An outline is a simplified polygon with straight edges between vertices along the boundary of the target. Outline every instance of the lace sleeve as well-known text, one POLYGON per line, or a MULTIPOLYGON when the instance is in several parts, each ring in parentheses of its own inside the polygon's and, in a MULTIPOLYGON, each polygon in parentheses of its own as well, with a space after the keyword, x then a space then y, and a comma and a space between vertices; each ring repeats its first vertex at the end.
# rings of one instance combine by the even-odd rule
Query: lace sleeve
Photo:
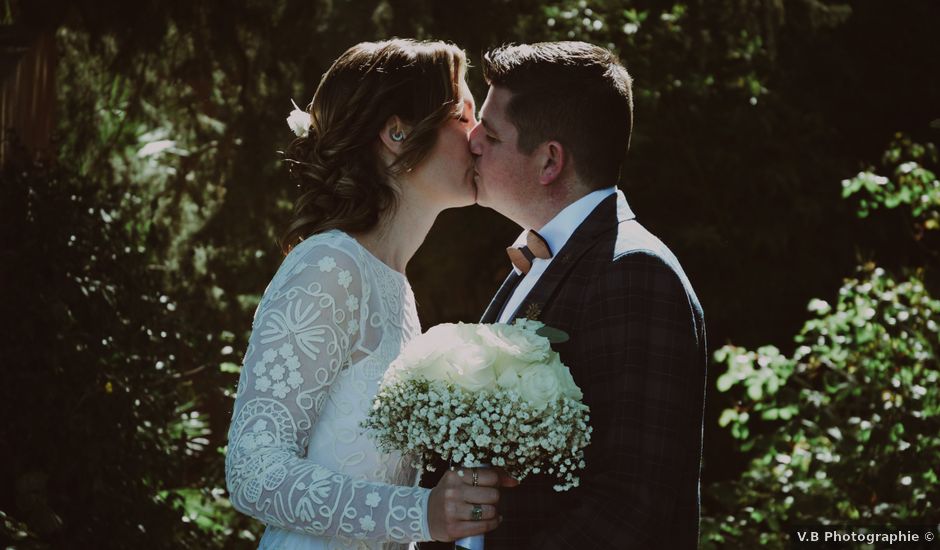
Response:
POLYGON ((352 256, 336 248, 319 244, 305 254, 307 261, 287 267, 291 273, 279 273, 267 290, 256 313, 236 397, 226 460, 226 481, 234 508, 271 526, 322 536, 338 536, 399 542, 430 540, 425 519, 429 490, 357 480, 317 464, 317 456, 306 456, 308 442, 328 393, 339 372, 349 365, 352 350, 361 332, 359 306, 368 285, 362 279, 362 271, 352 256))

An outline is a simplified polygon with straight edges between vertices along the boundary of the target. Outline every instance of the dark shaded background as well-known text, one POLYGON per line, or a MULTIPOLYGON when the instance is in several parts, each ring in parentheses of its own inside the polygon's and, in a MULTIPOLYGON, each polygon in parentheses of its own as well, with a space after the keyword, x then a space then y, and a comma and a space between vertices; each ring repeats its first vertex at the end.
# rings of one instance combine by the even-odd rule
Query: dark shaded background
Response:
MULTIPOLYGON (((940 4, 931 0, 743 0, 542 2, 333 1, 114 1, 6 0, 3 5, 4 154, 2 259, 5 372, 10 376, 0 400, 5 419, 0 453, 9 463, 0 482, 0 506, 9 530, 34 533, 22 543, 130 545, 142 537, 152 546, 234 544, 257 526, 230 511, 218 490, 232 395, 255 304, 281 258, 274 241, 295 196, 277 154, 292 138, 284 122, 292 98, 304 105, 331 61, 354 42, 397 36, 450 40, 465 48, 475 65, 485 49, 503 43, 579 38, 617 50, 636 81, 636 122, 633 144, 621 186, 641 221, 675 251, 703 302, 711 350, 731 341, 747 348, 770 342, 789 353, 811 297, 832 296, 857 264, 872 258, 887 268, 936 265, 936 255, 910 236, 905 216, 889 211, 862 222, 841 194, 841 180, 875 164, 897 131, 920 141, 937 141, 940 70, 935 34, 940 4), (182 524, 178 516, 200 511, 182 524)), ((424 325, 477 319, 509 268, 503 250, 520 229, 488 210, 474 207, 444 213, 408 269, 424 325)), ((703 479, 707 484, 735 478, 747 462, 715 420, 730 398, 712 390, 724 366, 715 364, 709 372, 703 479)), ((471 87, 480 105, 487 92, 478 69, 470 68, 471 87)))

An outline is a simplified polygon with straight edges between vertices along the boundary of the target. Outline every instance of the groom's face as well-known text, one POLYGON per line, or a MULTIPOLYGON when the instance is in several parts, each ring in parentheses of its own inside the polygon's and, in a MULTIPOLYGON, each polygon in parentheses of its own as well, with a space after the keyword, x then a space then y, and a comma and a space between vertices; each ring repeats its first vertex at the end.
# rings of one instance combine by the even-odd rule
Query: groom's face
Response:
POLYGON ((513 93, 504 88, 491 86, 480 112, 480 121, 470 133, 470 148, 475 160, 474 181, 477 187, 477 201, 480 205, 491 208, 515 220, 514 214, 531 199, 529 189, 532 182, 537 181, 538 173, 531 155, 525 154, 518 149, 518 131, 508 117, 508 105, 513 93))

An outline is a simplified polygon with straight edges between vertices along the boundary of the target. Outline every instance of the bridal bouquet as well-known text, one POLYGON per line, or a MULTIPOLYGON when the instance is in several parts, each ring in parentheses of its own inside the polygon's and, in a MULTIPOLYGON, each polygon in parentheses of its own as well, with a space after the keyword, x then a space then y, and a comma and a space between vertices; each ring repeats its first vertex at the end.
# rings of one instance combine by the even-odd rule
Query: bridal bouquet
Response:
POLYGON ((363 424, 386 452, 399 450, 430 466, 436 458, 466 467, 488 464, 501 467, 519 481, 531 474, 543 473, 555 476, 561 482, 553 487, 557 492, 579 486, 577 471, 584 468, 583 449, 590 443, 589 408, 581 402, 583 397, 569 370, 550 347, 556 333, 538 321, 518 320, 513 324, 445 324, 436 326, 410 343, 387 370, 370 412, 363 424))

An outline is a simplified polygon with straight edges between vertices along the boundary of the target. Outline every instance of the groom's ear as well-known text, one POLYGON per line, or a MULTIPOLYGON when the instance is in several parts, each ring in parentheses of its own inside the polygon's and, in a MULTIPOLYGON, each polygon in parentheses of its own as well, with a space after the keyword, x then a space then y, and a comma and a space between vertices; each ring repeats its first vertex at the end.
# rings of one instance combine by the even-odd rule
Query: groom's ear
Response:
POLYGON ((538 147, 537 156, 539 164, 539 184, 548 186, 557 181, 565 167, 565 153, 563 145, 556 141, 549 141, 542 144, 538 147))

